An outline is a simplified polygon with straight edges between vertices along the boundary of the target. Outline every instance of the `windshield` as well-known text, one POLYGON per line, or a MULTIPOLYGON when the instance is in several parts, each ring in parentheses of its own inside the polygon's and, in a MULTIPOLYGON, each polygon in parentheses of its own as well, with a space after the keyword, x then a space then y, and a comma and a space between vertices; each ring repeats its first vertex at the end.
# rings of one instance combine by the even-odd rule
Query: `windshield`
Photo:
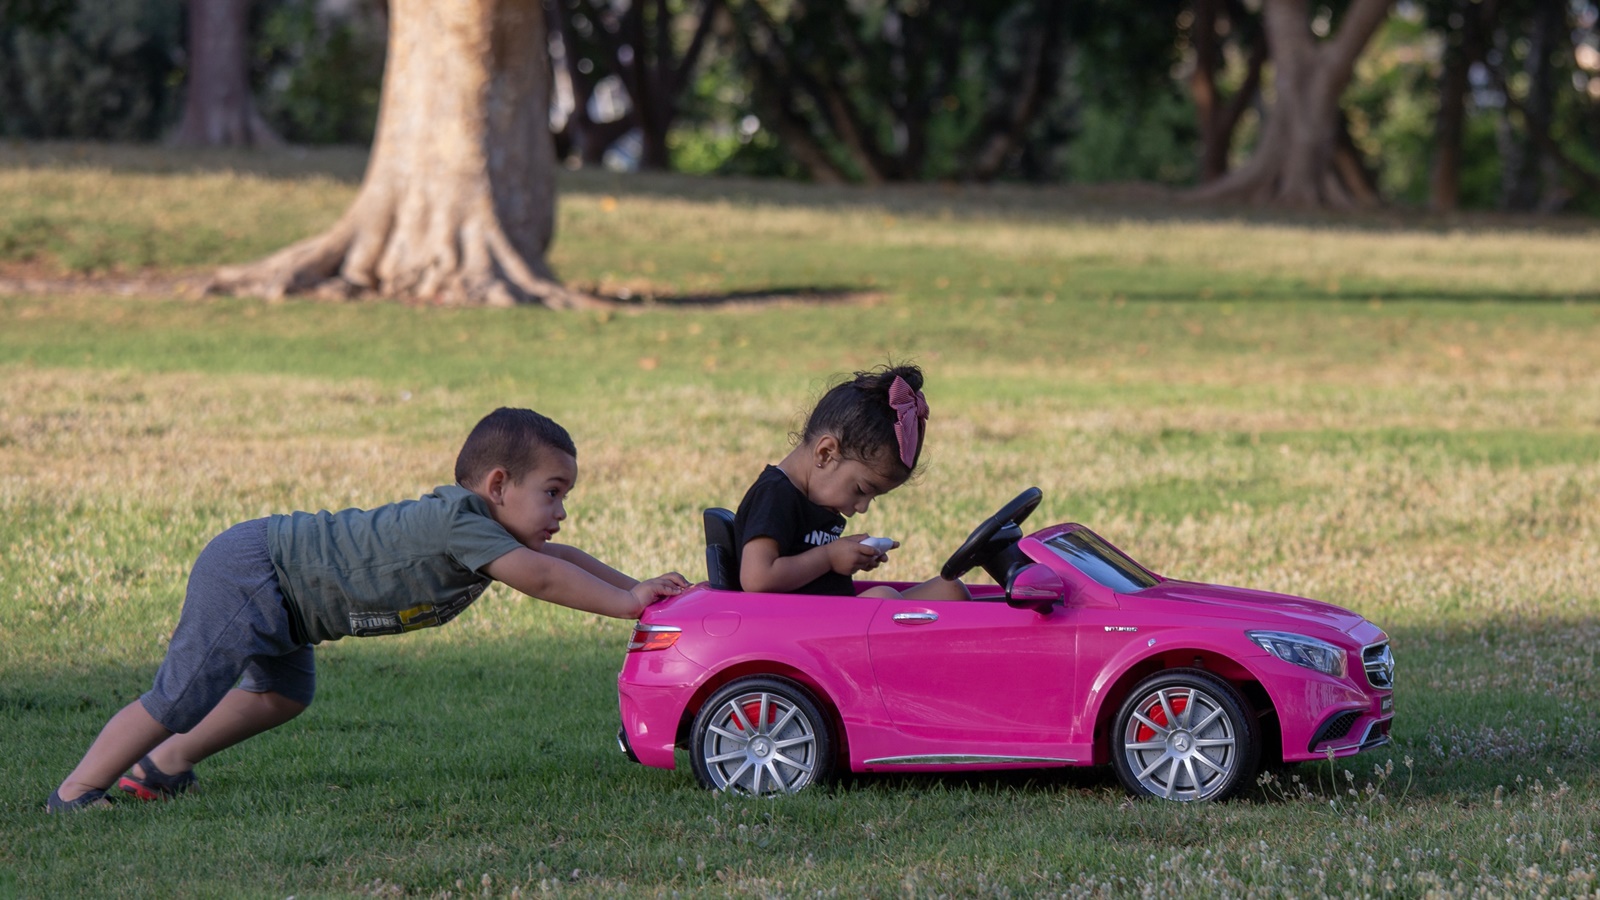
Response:
POLYGON ((1043 543, 1086 575, 1105 587, 1120 593, 1135 592, 1157 584, 1158 580, 1136 563, 1112 547, 1097 535, 1085 528, 1053 536, 1043 543))

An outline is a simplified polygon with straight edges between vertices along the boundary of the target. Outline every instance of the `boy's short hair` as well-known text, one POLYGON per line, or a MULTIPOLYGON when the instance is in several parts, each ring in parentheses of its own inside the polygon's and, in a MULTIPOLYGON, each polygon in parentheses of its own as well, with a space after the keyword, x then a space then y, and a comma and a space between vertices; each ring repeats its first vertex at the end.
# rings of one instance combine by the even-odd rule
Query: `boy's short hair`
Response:
POLYGON ((518 482, 538 464, 540 449, 553 448, 576 458, 576 448, 568 432, 560 425, 547 417, 528 409, 501 407, 484 417, 469 434, 458 456, 455 467, 456 483, 464 487, 475 485, 494 468, 504 468, 513 482, 518 482))

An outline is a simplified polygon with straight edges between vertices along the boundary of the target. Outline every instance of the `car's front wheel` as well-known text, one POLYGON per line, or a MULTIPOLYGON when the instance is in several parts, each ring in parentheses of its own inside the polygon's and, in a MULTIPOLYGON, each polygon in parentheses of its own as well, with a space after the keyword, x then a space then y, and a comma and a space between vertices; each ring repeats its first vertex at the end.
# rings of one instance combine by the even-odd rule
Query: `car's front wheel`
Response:
POLYGON ((1131 692, 1118 713, 1112 738, 1111 758, 1119 779, 1130 793, 1178 801, 1221 800, 1233 795, 1254 776, 1260 755, 1259 733, 1246 701, 1225 680, 1199 669, 1167 669, 1144 680, 1131 692))
POLYGON ((715 693, 695 716, 690 747, 692 766, 697 779, 707 788, 763 796, 795 793, 814 783, 826 781, 831 774, 834 750, 831 724, 809 692, 795 682, 773 677, 746 677, 730 683, 715 693))

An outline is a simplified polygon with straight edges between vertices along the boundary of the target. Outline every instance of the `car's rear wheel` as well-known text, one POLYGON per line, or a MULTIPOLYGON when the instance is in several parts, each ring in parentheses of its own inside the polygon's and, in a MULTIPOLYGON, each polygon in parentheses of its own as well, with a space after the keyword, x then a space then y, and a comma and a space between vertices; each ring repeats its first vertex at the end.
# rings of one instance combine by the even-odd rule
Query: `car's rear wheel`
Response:
POLYGON ((730 683, 715 693, 701 708, 694 720, 690 749, 693 772, 706 788, 763 796, 791 794, 830 778, 835 746, 830 722, 807 690, 792 681, 773 677, 746 677, 730 683))
POLYGON ((1143 680, 1130 694, 1118 712, 1112 737, 1112 761, 1119 779, 1131 794, 1181 801, 1221 800, 1233 795, 1254 776, 1260 755, 1259 732, 1245 700, 1225 680, 1199 669, 1175 669, 1162 672, 1143 680))

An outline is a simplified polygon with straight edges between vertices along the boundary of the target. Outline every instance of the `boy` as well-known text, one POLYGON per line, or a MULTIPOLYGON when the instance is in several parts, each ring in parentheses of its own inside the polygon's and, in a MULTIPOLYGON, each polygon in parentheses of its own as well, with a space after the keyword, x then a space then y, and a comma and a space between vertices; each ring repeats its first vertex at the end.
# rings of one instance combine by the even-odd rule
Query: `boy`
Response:
POLYGON ((366 510, 279 515, 234 525, 204 548, 191 572, 183 611, 152 689, 114 715, 46 805, 51 812, 109 805, 105 793, 120 773, 119 789, 146 801, 173 796, 195 785, 193 765, 222 749, 288 721, 310 705, 315 685, 312 644, 344 637, 392 634, 443 624, 458 615, 495 580, 547 602, 620 618, 637 618, 650 603, 688 587, 678 572, 639 582, 573 547, 549 543, 566 517, 564 500, 577 481, 576 449, 565 428, 532 410, 500 408, 477 423, 455 462, 456 485, 439 487, 421 498, 366 510))

